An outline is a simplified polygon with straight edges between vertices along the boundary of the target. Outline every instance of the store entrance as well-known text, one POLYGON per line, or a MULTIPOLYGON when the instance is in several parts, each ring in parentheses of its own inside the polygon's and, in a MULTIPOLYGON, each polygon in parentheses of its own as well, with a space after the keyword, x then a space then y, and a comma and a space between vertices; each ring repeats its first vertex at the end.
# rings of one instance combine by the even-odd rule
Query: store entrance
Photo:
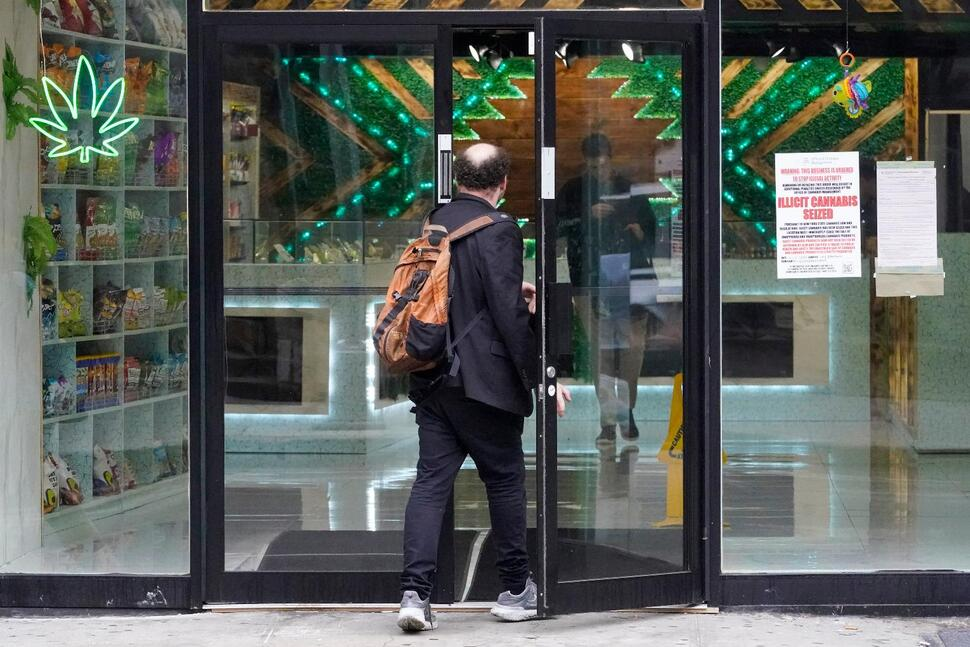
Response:
MULTIPOLYGON (((405 379, 385 372, 368 339, 395 262, 431 207, 450 198, 451 154, 479 140, 502 145, 514 160, 510 188, 501 209, 518 219, 526 241, 525 274, 542 292, 543 384, 537 414, 525 423, 530 552, 540 584, 542 613, 697 601, 700 587, 688 527, 697 511, 684 503, 684 442, 672 440, 684 396, 684 225, 689 211, 683 130, 692 31, 622 26, 541 21, 489 30, 420 25, 356 28, 220 29, 206 72, 211 79, 206 128, 207 167, 222 215, 206 224, 224 262, 211 275, 222 295, 208 368, 221 399, 208 418, 206 600, 213 602, 396 602, 404 514, 417 455, 417 437, 405 379), (574 402, 558 425, 553 412, 556 386, 570 388, 574 402)), ((460 472, 442 532, 435 599, 439 603, 492 601, 498 591, 485 492, 469 459, 460 472)))

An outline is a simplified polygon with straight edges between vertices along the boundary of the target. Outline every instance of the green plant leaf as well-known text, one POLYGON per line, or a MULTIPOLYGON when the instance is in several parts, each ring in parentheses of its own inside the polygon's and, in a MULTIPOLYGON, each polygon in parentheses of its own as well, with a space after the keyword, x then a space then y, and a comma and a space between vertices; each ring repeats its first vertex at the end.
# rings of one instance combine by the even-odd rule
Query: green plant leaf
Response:
POLYGON ((25 0, 27 6, 33 9, 35 13, 40 13, 40 0, 25 0))
POLYGON ((39 101, 39 90, 40 86, 36 80, 24 76, 19 70, 16 59, 10 46, 5 43, 5 53, 3 61, 3 96, 6 114, 5 136, 9 140, 15 136, 17 126, 24 125, 29 125, 29 119, 36 115, 36 111, 28 105, 17 101, 18 96, 22 96, 29 102, 36 105, 39 101))
POLYGON ((26 291, 29 315, 32 308, 34 291, 51 258, 56 254, 58 246, 50 226, 45 217, 28 212, 24 217, 22 234, 24 269, 26 277, 26 291))

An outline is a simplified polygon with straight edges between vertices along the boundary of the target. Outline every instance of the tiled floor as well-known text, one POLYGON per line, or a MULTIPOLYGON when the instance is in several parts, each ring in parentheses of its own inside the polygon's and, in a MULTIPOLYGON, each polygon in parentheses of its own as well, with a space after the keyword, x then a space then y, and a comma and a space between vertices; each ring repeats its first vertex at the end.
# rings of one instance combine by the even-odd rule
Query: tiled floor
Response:
MULTIPOLYGON (((724 469, 724 570, 789 572, 903 569, 970 569, 970 455, 918 455, 910 450, 906 437, 883 423, 725 423, 725 446, 730 458, 724 469)), ((226 568, 233 570, 257 569, 268 544, 284 530, 401 530, 417 447, 412 425, 366 432, 366 451, 346 454, 282 455, 237 454, 227 457, 226 568)), ((666 430, 664 422, 641 423, 642 438, 636 444, 621 442, 614 448, 597 450, 590 422, 565 422, 560 426, 560 524, 568 528, 626 529, 649 530, 667 515, 667 466, 655 458, 666 430)), ((46 547, 1 568, 2 572, 135 572, 178 573, 187 570, 187 499, 183 494, 46 537, 46 547)), ((456 485, 456 526, 474 529, 489 527, 483 488, 469 460, 456 485)), ((676 563, 679 559, 679 542, 668 534, 661 542, 647 537, 636 552, 676 563)), ((525 434, 530 471, 534 474, 534 433, 525 434)), ((529 501, 534 515, 534 479, 529 479, 529 501)))

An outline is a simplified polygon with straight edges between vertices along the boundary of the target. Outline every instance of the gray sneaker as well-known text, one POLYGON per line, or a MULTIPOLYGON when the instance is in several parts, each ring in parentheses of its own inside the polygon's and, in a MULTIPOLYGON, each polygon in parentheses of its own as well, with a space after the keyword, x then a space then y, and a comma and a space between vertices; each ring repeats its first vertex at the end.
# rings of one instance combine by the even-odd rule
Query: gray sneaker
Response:
POLYGON ((532 619, 537 617, 537 586, 530 576, 523 591, 519 595, 514 595, 508 590, 499 595, 496 604, 490 611, 492 615, 508 622, 518 622, 532 619))
POLYGON ((416 591, 404 591, 401 603, 397 624, 404 632, 416 632, 437 629, 436 619, 431 610, 430 598, 422 600, 416 591))

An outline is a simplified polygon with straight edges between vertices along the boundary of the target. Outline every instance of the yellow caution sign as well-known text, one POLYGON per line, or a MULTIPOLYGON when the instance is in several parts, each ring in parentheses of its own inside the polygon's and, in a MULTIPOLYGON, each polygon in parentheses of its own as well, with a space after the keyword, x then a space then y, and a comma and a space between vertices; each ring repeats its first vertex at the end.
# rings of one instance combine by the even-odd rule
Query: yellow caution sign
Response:
MULTIPOLYGON (((677 373, 674 378, 667 435, 657 455, 658 460, 667 465, 666 506, 666 516, 664 520, 654 523, 653 526, 657 528, 681 526, 683 522, 683 469, 684 445, 683 373, 677 373)), ((727 463, 727 455, 722 451, 722 462, 727 463)))

